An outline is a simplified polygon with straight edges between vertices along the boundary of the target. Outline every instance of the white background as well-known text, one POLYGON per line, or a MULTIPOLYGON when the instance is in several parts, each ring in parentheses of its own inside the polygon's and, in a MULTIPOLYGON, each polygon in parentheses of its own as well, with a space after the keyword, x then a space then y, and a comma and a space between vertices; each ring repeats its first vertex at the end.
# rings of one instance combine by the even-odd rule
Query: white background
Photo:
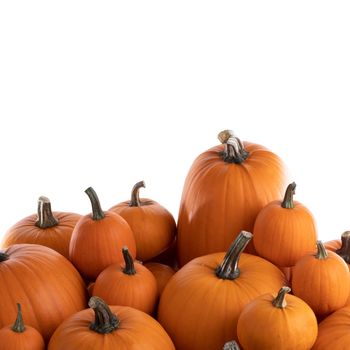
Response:
POLYGON ((90 210, 90 203, 84 191, 89 185, 95 188, 104 209, 128 198, 132 185, 143 178, 147 187, 140 195, 155 199, 170 210, 176 218, 184 179, 191 164, 197 154, 219 143, 215 137, 221 129, 231 128, 243 139, 264 145, 279 155, 288 166, 297 185, 296 199, 308 206, 317 220, 320 238, 326 240, 337 237, 345 230, 350 229, 350 142, 348 122, 350 113, 350 13, 347 1, 199 1, 4 1, 0 3, 0 181, 0 237, 16 221, 36 211, 37 199, 41 194, 51 198, 53 210, 78 212, 86 215, 90 210))

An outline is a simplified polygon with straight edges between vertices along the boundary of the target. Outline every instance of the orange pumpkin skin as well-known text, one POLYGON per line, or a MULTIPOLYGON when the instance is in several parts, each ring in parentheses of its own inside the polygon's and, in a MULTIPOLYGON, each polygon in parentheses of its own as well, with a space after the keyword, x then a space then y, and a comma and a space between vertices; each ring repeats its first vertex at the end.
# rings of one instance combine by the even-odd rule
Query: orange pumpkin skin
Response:
POLYGON ((158 319, 173 340, 176 349, 187 350, 204 350, 221 349, 225 343, 233 339, 237 340, 236 328, 239 315, 245 305, 258 296, 281 288, 285 283, 285 278, 282 272, 268 261, 256 256, 243 253, 240 258, 239 264, 240 276, 232 280, 217 277, 216 272, 224 258, 225 253, 215 253, 194 259, 175 273, 166 286, 161 296, 158 311, 158 319))
POLYGON ((85 285, 79 273, 69 261, 60 254, 47 247, 31 244, 18 244, 1 251, 1 257, 7 256, 6 260, 0 261, 0 278, 2 287, 0 289, 0 326, 8 325, 15 319, 17 312, 15 305, 21 303, 23 310, 23 316, 27 324, 37 329, 47 342, 53 332, 64 319, 74 313, 86 308, 86 294, 85 285))
POLYGON ((313 254, 308 254, 301 258, 296 264, 293 269, 292 284, 293 294, 304 300, 313 310, 317 316, 323 317, 343 307, 347 301, 350 290, 350 277, 348 268, 344 260, 335 253, 330 251, 326 251, 322 243, 318 240, 318 252, 313 254))
POLYGON ((164 264, 153 262, 148 262, 144 264, 145 267, 150 270, 156 279, 157 283, 158 291, 158 295, 161 295, 166 285, 169 281, 171 277, 175 274, 175 270, 169 266, 164 264))
POLYGON ((285 295, 285 301, 286 305, 283 307, 276 307, 272 304, 277 294, 268 293, 258 297, 245 306, 238 319, 237 330, 238 338, 241 345, 245 350, 297 350, 309 350, 315 342, 317 335, 318 326, 316 317, 311 308, 301 299, 292 295, 285 295))
POLYGON ((174 239, 176 232, 176 224, 174 218, 168 210, 153 200, 146 198, 138 198, 138 192, 134 194, 140 187, 144 187, 144 181, 138 183, 134 186, 132 200, 130 201, 125 201, 116 205, 109 209, 109 210, 122 216, 129 224, 134 234, 137 254, 136 258, 142 261, 146 261, 160 254, 168 248, 169 248, 174 239))
MULTIPOLYGON (((253 233, 254 233, 253 242, 258 255, 270 261, 277 266, 286 267, 294 266, 298 259, 310 252, 314 251, 317 235, 316 224, 312 213, 303 205, 296 201, 290 200, 292 207, 282 207, 284 201, 276 200, 266 205, 259 213, 255 221, 253 233)), ((288 185, 287 192, 291 190, 289 187, 295 183, 288 185)))
POLYGON ((318 334, 317 338, 312 350, 326 350, 330 349, 343 350, 349 350, 350 336, 349 330, 350 328, 350 306, 347 306, 336 311, 327 317, 321 322, 319 323, 318 334))
MULTIPOLYGON (((133 233, 127 222, 120 215, 107 211, 102 211, 101 208, 95 209, 93 203, 93 213, 83 216, 77 223, 73 231, 70 243, 69 252, 70 259, 82 276, 88 280, 95 280, 102 271, 111 264, 123 262, 123 256, 121 252, 123 246, 127 246, 132 256, 136 257, 136 246, 133 233), (99 217, 94 217, 97 212, 99 217)), ((90 188, 85 191, 90 190, 94 191, 90 188)))
MULTIPOLYGON (((81 216, 80 214, 65 212, 51 212, 51 208, 48 208, 50 218, 44 217, 41 222, 38 219, 38 214, 31 215, 19 221, 8 230, 4 236, 1 244, 3 248, 9 247, 10 245, 23 243, 38 244, 46 246, 58 252, 67 258, 69 258, 69 244, 74 227, 81 216), (51 224, 48 219, 53 221, 51 224), (45 222, 49 222, 45 226, 45 222)), ((43 206, 50 206, 50 202, 47 203, 48 199, 40 196, 39 201, 43 198, 47 199, 43 206)))
MULTIPOLYGON (((249 154, 248 158, 240 164, 225 162, 221 153, 225 150, 223 145, 214 147, 203 153, 195 160, 186 178, 181 199, 178 221, 178 240, 177 244, 179 265, 182 266, 192 259, 196 257, 216 252, 226 251, 230 244, 241 230, 252 231, 255 219, 261 209, 267 204, 282 197, 286 182, 285 169, 281 159, 276 155, 262 146, 244 141, 244 148, 249 154)), ((247 252, 254 252, 252 244, 249 251, 249 245, 247 252)))
POLYGON ((88 309, 77 313, 66 320, 59 326, 53 335, 48 346, 48 350, 109 350, 113 349, 124 350, 138 349, 147 350, 176 350, 171 340, 159 323, 150 316, 138 310, 124 306, 110 306, 111 311, 116 314, 120 322, 120 328, 109 334, 100 334, 88 329, 94 318, 94 314, 92 310, 88 309))
POLYGON ((140 263, 136 262, 132 263, 132 267, 126 267, 130 270, 133 269, 133 273, 125 272, 125 265, 115 264, 109 266, 100 273, 96 280, 93 288, 92 295, 100 297, 109 305, 114 305, 129 306, 144 312, 150 314, 154 311, 157 300, 158 292, 156 279, 150 271, 140 263))

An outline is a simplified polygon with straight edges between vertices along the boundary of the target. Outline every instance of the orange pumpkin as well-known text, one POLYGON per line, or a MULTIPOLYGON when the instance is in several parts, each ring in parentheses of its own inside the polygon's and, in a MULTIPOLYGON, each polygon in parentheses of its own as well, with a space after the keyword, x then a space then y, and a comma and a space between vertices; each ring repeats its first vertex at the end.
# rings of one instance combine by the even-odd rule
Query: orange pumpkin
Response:
POLYGON ((239 342, 245 350, 278 350, 282 349, 287 350, 309 350, 315 342, 317 335, 317 320, 315 315, 311 308, 301 299, 292 295, 286 295, 291 289, 285 286, 281 288, 277 296, 270 293, 262 295, 258 297, 244 307, 239 317, 237 327, 237 333, 239 342))
POLYGON ((161 296, 158 311, 158 319, 173 340, 177 349, 186 350, 215 349, 221 349, 225 343, 231 340, 237 340, 236 329, 238 317, 244 306, 259 295, 277 290, 285 284, 285 278, 283 274, 276 266, 261 258, 253 255, 242 253, 252 236, 249 232, 241 232, 229 249, 227 253, 215 253, 201 257, 195 258, 175 273, 166 286, 161 296))
POLYGON ((151 314, 155 308, 158 292, 156 279, 148 269, 138 262, 134 262, 126 246, 122 250, 125 262, 122 267, 120 264, 113 264, 109 266, 100 273, 95 282, 92 293, 94 296, 98 296, 105 300, 105 302, 111 305, 120 305, 133 307, 146 313, 151 314))
POLYGON ((29 216, 21 220, 9 229, 2 239, 2 247, 5 248, 13 244, 26 243, 38 244, 46 246, 55 250, 67 258, 69 258, 69 245, 72 233, 75 226, 81 215, 68 212, 52 212, 50 200, 47 197, 41 196, 38 201, 38 209, 37 213, 29 216))
POLYGON ((175 270, 169 266, 167 265, 155 262, 146 262, 148 263, 144 263, 144 266, 152 272, 156 279, 158 288, 158 295, 161 295, 166 285, 169 281, 171 277, 175 274, 175 270))
MULTIPOLYGON (((241 230, 252 231, 255 219, 261 209, 269 202, 281 198, 286 183, 285 168, 280 158, 276 155, 262 146, 247 142, 242 143, 230 130, 219 133, 219 139, 224 145, 216 146, 201 154, 194 162, 188 174, 184 186, 180 206, 178 221, 178 256, 180 267, 195 257, 215 252, 226 251, 231 243, 241 230)), ((254 250, 247 250, 248 253, 254 250)))
POLYGON ((330 241, 325 243, 325 248, 338 254, 347 264, 350 271, 350 231, 346 231, 342 233, 340 241, 339 239, 330 241))
POLYGON ((69 253, 70 259, 82 275, 89 280, 95 280, 100 272, 111 264, 123 262, 123 257, 121 251, 123 246, 128 246, 132 256, 136 257, 136 247, 133 233, 129 225, 120 215, 107 211, 102 211, 96 192, 90 187, 85 191, 90 199, 92 207, 92 214, 85 215, 78 221, 73 231, 70 243, 69 253))
POLYGON ((287 187, 283 201, 277 200, 269 203, 260 211, 256 219, 253 232, 254 236, 253 240, 254 246, 259 256, 265 258, 278 266, 287 267, 295 265, 296 261, 309 252, 313 252, 317 238, 316 224, 312 214, 307 208, 300 203, 293 200, 293 196, 296 186, 295 181, 287 187))
POLYGON ((21 305, 17 302, 17 316, 14 324, 4 327, 0 329, 0 350, 45 350, 45 345, 44 340, 40 333, 34 328, 29 326, 25 326, 23 320, 21 309, 21 305))
POLYGON ((60 254, 50 248, 39 245, 29 244, 17 244, 0 251, 0 279, 1 283, 0 294, 0 327, 10 324, 17 315, 16 303, 21 303, 23 310, 23 315, 27 324, 37 329, 47 342, 53 332, 62 321, 72 314, 85 308, 87 299, 85 285, 79 273, 69 261, 60 254))
POLYGON ((129 307, 121 306, 114 306, 108 307, 103 300, 97 297, 91 297, 89 303, 90 309, 84 310, 75 314, 63 322, 57 329, 53 335, 48 346, 48 350, 63 350, 67 349, 72 350, 109 350, 113 349, 124 350, 136 349, 149 350, 176 350, 170 338, 158 322, 150 316, 138 310, 129 307))
POLYGON ((306 255, 299 260, 293 268, 292 285, 293 294, 304 300, 313 310, 317 316, 325 316, 344 306, 348 298, 350 290, 350 277, 348 268, 343 259, 333 252, 327 251, 321 241, 317 241, 317 254, 311 253, 306 255))
POLYGON ((145 187, 144 181, 140 181, 134 185, 131 195, 131 200, 120 203, 109 209, 109 210, 118 214, 124 218, 128 222, 135 236, 137 255, 137 260, 146 261, 160 254, 168 248, 169 248, 174 239, 176 232, 176 223, 171 213, 162 206, 153 200, 146 198, 140 199, 139 194, 140 187, 145 187))

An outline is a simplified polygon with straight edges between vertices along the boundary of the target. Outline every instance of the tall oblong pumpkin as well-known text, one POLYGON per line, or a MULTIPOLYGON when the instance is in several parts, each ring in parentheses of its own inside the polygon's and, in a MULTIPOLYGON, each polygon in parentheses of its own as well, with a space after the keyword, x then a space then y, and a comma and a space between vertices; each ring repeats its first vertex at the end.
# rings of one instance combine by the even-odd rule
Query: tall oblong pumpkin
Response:
MULTIPOLYGON (((260 145, 248 142, 242 142, 228 129, 219 134, 219 139, 223 144, 212 148, 199 155, 193 164, 186 178, 181 199, 178 221, 178 255, 180 267, 195 257, 217 252, 226 251, 230 244, 241 230, 252 231, 255 219, 261 209, 270 202, 282 197, 286 183, 286 170, 282 161, 277 155, 260 145)), ((253 252, 248 247, 247 252, 253 252)))

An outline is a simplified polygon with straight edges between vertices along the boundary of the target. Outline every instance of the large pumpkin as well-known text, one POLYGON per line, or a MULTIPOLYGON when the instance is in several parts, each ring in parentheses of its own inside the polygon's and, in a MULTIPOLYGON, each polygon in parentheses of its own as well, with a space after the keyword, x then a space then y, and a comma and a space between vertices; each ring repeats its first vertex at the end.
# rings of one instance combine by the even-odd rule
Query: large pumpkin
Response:
POLYGON ((60 325, 53 335, 48 346, 48 350, 128 350, 134 349, 151 350, 176 350, 170 338, 158 322, 150 316, 138 310, 124 306, 108 306, 103 300, 97 297, 91 297, 89 303, 90 308, 77 313, 66 320, 60 325))
POLYGON ((285 283, 285 278, 282 272, 275 266, 266 260, 250 254, 241 253, 253 235, 248 232, 242 232, 231 246, 227 253, 215 253, 193 259, 183 267, 170 279, 162 293, 158 310, 158 319, 173 340, 177 349, 186 350, 206 350, 221 349, 226 341, 237 340, 236 329, 238 317, 244 306, 259 295, 279 290, 285 283))
POLYGON ((180 206, 178 221, 178 254, 180 267, 195 257, 215 252, 226 251, 231 243, 241 230, 252 231, 255 219, 260 210, 268 203, 282 197, 286 182, 285 167, 279 157, 261 145, 245 142, 243 143, 228 130, 219 133, 219 139, 225 145, 216 146, 201 154, 194 162, 188 174, 184 186, 180 206))
POLYGON ((72 314, 85 308, 87 299, 85 285, 79 273, 69 261, 60 254, 50 248, 33 244, 17 244, 0 251, 0 279, 1 283, 0 294, 0 327, 10 324, 17 315, 16 303, 20 303, 23 311, 23 316, 27 324, 37 329, 47 342, 53 332, 62 321, 72 314))

